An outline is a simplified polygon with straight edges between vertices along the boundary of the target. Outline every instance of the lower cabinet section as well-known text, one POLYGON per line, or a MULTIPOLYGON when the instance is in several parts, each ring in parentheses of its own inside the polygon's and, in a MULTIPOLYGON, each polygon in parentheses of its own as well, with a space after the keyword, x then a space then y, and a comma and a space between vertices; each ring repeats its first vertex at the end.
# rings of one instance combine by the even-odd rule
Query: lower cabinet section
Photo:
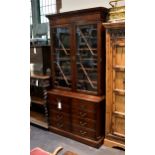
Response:
POLYGON ((80 94, 80 93, 71 92, 60 90, 52 89, 54 90, 48 91, 49 118, 49 130, 51 131, 62 135, 73 139, 94 147, 100 147, 103 143, 105 127, 105 100, 104 96, 99 97, 97 96, 80 94))

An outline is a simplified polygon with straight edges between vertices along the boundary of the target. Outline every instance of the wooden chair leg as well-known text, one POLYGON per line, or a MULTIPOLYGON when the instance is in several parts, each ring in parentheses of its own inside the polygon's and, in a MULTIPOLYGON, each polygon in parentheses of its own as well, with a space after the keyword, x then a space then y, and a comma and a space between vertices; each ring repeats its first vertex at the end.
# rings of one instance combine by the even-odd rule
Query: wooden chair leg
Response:
POLYGON ((57 155, 57 153, 61 151, 63 148, 61 146, 57 147, 52 153, 49 154, 52 155, 57 155))

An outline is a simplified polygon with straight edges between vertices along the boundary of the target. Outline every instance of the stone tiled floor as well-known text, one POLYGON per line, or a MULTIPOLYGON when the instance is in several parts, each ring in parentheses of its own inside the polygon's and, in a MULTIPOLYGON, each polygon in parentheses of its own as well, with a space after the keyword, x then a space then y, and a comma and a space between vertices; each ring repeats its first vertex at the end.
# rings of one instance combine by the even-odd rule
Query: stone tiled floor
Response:
POLYGON ((68 138, 58 135, 48 131, 31 125, 30 140, 30 149, 37 147, 39 147, 47 151, 52 152, 56 147, 61 146, 64 148, 59 154, 59 155, 63 155, 64 153, 65 152, 69 150, 74 152, 78 154, 79 155, 125 155, 125 152, 120 150, 115 149, 106 147, 107 146, 102 146, 98 149, 91 147, 87 145, 81 143, 68 138))

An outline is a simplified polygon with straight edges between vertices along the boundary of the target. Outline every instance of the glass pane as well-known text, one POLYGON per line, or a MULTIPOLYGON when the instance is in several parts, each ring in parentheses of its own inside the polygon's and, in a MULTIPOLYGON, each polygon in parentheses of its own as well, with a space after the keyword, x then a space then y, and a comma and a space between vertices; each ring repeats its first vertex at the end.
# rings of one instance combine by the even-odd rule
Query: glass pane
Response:
POLYGON ((82 26, 78 26, 76 30, 77 42, 77 76, 77 88, 78 90, 87 91, 91 91, 97 93, 97 26, 95 25, 86 25, 82 26))
POLYGON ((54 85, 57 87, 65 87, 70 88, 71 86, 71 69, 70 52, 70 38, 69 29, 67 28, 56 28, 52 30, 53 36, 54 36, 53 41, 54 47, 55 45, 54 52, 54 70, 55 70, 54 85))
POLYGON ((56 13, 56 0, 40 0, 40 12, 41 14, 40 15, 44 17, 42 18, 41 19, 41 23, 45 23, 49 21, 48 20, 45 16, 47 14, 51 14, 56 13))

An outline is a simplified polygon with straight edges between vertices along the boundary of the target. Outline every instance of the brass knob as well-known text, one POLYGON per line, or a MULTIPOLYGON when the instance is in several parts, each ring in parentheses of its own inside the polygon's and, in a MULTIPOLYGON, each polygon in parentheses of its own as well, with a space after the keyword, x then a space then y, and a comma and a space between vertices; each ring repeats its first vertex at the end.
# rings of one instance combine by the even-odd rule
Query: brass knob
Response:
POLYGON ((84 135, 88 132, 80 130, 80 134, 83 135, 84 135))
POLYGON ((84 112, 85 113, 81 112, 80 111, 80 116, 83 117, 84 117, 88 114, 84 112))
POLYGON ((80 125, 83 126, 87 125, 87 122, 84 122, 80 121, 80 125))

